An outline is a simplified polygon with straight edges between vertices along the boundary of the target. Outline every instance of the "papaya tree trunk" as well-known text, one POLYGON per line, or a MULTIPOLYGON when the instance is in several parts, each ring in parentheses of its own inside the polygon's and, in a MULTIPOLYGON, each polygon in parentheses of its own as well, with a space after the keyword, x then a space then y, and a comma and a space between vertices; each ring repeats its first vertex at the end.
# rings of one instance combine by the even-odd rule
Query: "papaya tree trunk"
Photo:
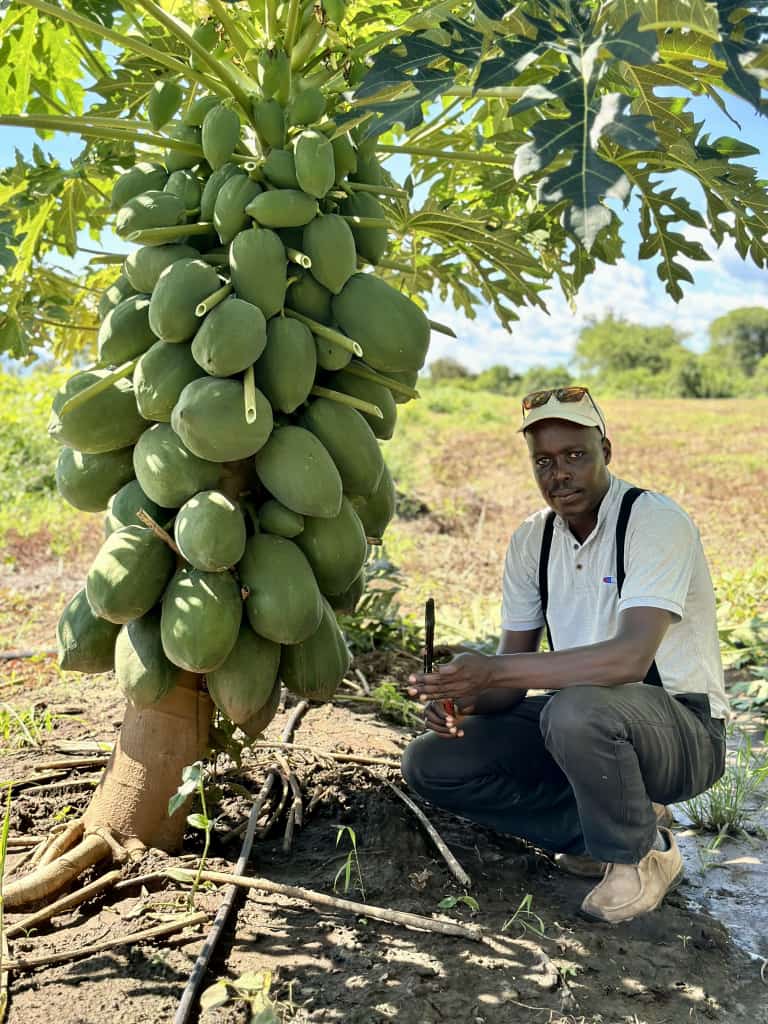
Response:
POLYGON ((128 849, 144 846, 175 852, 181 847, 186 819, 186 806, 168 816, 168 801, 180 784, 183 767, 203 758, 208 748, 212 706, 210 698, 199 686, 199 676, 185 672, 182 678, 168 695, 149 707, 138 710, 128 703, 120 733, 109 762, 84 817, 86 835, 98 828, 106 828, 128 849))

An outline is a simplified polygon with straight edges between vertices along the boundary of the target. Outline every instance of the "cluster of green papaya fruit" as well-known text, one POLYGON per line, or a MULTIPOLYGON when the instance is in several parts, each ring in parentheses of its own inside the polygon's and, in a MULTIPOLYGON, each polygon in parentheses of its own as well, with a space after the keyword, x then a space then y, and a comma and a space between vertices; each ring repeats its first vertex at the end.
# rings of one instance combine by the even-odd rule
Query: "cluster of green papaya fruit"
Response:
POLYGON ((397 402, 409 400, 428 347, 430 324, 418 306, 371 271, 388 247, 384 211, 376 196, 386 177, 369 145, 336 127, 320 90, 297 80, 284 53, 272 49, 260 57, 260 86, 248 112, 215 94, 196 96, 170 80, 156 83, 148 102, 149 120, 171 140, 163 162, 140 162, 118 177, 112 195, 116 233, 139 244, 101 300, 97 366, 74 375, 54 398, 49 432, 62 446, 57 466, 58 488, 70 505, 105 515, 105 538, 81 590, 65 607, 59 623, 60 664, 84 672, 114 671, 127 700, 144 707, 166 695, 184 670, 203 675, 216 706, 249 735, 258 735, 276 712, 281 682, 301 697, 328 700, 348 669, 348 652, 334 613, 353 611, 363 591, 363 568, 370 542, 381 537, 394 511, 395 488, 378 444, 394 432, 397 402))

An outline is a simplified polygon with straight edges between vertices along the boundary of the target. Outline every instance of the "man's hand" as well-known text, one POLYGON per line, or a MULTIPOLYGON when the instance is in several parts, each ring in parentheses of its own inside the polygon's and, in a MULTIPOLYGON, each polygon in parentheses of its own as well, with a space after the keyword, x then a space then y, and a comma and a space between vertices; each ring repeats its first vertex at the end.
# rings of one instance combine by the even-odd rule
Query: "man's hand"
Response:
POLYGON ((473 713, 474 707, 470 700, 466 700, 452 702, 436 700, 428 702, 424 709, 424 718, 426 726, 440 737, 448 739, 464 737, 464 733, 460 725, 466 716, 473 713), (447 709, 446 705, 453 706, 455 713, 451 714, 447 709))
POLYGON ((417 697, 423 702, 439 699, 449 699, 457 701, 467 697, 473 701, 480 693, 493 687, 493 658, 477 653, 463 653, 456 656, 449 664, 438 666, 429 674, 415 673, 410 676, 408 691, 411 696, 417 697))

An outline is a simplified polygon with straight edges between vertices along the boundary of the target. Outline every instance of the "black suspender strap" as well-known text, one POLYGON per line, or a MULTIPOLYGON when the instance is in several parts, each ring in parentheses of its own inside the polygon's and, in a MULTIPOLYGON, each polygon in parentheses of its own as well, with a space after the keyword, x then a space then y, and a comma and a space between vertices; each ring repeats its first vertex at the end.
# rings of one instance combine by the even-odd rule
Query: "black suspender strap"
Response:
MULTIPOLYGON (((633 504, 645 490, 633 486, 624 494, 621 504, 617 521, 616 534, 616 579, 618 596, 620 599, 625 578, 625 543, 627 528, 633 504)), ((651 685, 662 686, 662 681, 654 659, 643 681, 651 685)))
MULTIPOLYGON (((620 598, 625 577, 625 544, 627 528, 632 508, 638 497, 644 492, 642 488, 632 487, 624 494, 618 516, 616 530, 616 577, 618 598, 620 598)), ((551 510, 546 516, 542 538, 539 561, 539 587, 542 612, 544 616, 547 636, 550 650, 554 649, 547 613, 549 592, 548 581, 548 568, 554 530, 555 512, 551 510)), ((644 682, 653 685, 661 686, 662 683, 655 659, 645 677, 644 682)))
POLYGON ((539 562, 539 588, 542 612, 544 616, 547 638, 550 650, 554 652, 554 647, 547 615, 548 601, 548 565, 554 530, 555 512, 550 510, 545 519, 539 562))

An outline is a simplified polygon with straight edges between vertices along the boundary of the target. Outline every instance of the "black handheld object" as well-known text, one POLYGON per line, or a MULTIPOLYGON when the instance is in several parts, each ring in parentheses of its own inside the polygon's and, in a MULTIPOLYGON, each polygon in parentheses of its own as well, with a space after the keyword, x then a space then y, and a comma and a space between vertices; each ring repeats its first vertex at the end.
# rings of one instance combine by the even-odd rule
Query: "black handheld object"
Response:
POLYGON ((434 642, 435 620, 435 604, 434 599, 430 598, 426 601, 425 610, 425 641, 423 667, 424 674, 431 673, 433 666, 434 642))

